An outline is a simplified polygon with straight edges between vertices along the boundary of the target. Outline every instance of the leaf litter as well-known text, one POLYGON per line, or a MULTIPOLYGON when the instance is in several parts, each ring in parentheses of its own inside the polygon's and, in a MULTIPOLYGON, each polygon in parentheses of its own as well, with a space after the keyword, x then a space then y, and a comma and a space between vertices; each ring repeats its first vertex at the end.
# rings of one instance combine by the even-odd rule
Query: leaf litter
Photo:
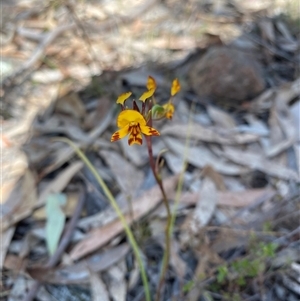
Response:
POLYGON ((1 93, 4 97, 2 112, 3 137, 1 143, 4 161, 15 161, 19 164, 3 166, 2 199, 1 203, 2 221, 1 267, 5 274, 0 285, 10 300, 18 300, 26 295, 26 289, 32 285, 31 277, 48 283, 36 295, 38 300, 65 299, 79 300, 77 294, 88 300, 139 300, 143 298, 139 272, 130 247, 125 241, 124 230, 116 215, 74 154, 70 147, 52 139, 59 136, 70 138, 86 152, 118 201, 137 238, 154 294, 161 261, 162 237, 166 214, 162 208, 160 190, 148 176, 149 166, 146 147, 128 147, 126 140, 114 146, 108 142, 115 125, 113 119, 116 109, 113 105, 119 94, 132 90, 134 97, 141 94, 149 74, 156 79, 158 86, 156 100, 160 103, 167 98, 171 74, 178 76, 183 89, 175 103, 176 111, 172 121, 157 124, 162 137, 153 140, 155 157, 164 149, 160 159, 164 183, 172 209, 178 177, 184 163, 185 141, 190 126, 190 144, 187 154, 187 166, 172 239, 172 253, 162 301, 178 296, 184 300, 235 298, 243 299, 293 301, 297 296, 297 257, 292 257, 292 264, 282 251, 295 252, 299 246, 298 222, 288 217, 299 211, 299 110, 300 84, 296 68, 299 36, 289 18, 279 16, 278 12, 293 17, 287 6, 274 7, 271 1, 213 1, 204 5, 190 1, 184 4, 152 1, 124 6, 114 1, 102 5, 86 3, 71 4, 75 20, 81 24, 69 23, 61 12, 71 12, 63 3, 58 10, 43 4, 38 5, 50 18, 32 12, 33 2, 29 1, 26 7, 17 4, 15 8, 5 4, 5 21, 8 37, 0 47, 4 55, 3 63, 8 64, 14 76, 5 78, 1 93), (73 236, 58 266, 49 268, 43 264, 48 257, 46 227, 55 241, 52 252, 59 243, 63 226, 55 221, 51 227, 51 216, 66 216, 67 222, 72 216, 79 198, 79 182, 87 187, 86 204, 73 231, 73 236), (276 260, 265 255, 274 242, 280 242, 281 266, 272 271, 274 278, 264 270, 259 274, 245 276, 247 283, 243 286, 236 277, 235 267, 248 261, 254 267, 253 255, 270 269, 276 260), (67 197, 69 209, 56 207, 46 216, 46 204, 57 193, 67 197), (207 57, 214 59, 226 70, 233 65, 230 74, 218 74, 210 62, 204 62, 207 57), (27 161, 12 148, 22 148, 27 156, 27 161), (241 74, 246 63, 253 72, 241 74), (252 70, 253 57, 260 68, 252 70), (247 90, 257 91, 257 95, 247 94, 247 90), (190 109, 193 122, 188 124, 190 109), (223 59, 213 56, 223 52, 223 59), (155 29, 159 35, 149 35, 155 29), (245 60, 238 62, 240 54, 245 60), (251 24, 247 31, 242 27, 251 24), (95 59, 94 51, 101 59, 95 59), (225 282, 219 282, 221 275, 225 282))

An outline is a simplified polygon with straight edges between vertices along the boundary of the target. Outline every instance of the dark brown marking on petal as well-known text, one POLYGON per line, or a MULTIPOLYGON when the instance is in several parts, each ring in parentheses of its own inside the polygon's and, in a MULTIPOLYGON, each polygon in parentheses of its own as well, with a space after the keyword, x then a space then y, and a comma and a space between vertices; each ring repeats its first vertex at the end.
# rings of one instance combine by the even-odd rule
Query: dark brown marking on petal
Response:
POLYGON ((128 144, 131 145, 133 143, 134 139, 135 138, 129 138, 128 140, 128 144))
POLYGON ((158 131, 152 128, 149 130, 150 135, 157 136, 161 135, 160 134, 158 131))
POLYGON ((120 139, 120 136, 118 132, 117 132, 113 134, 111 138, 111 142, 112 142, 116 141, 120 139))

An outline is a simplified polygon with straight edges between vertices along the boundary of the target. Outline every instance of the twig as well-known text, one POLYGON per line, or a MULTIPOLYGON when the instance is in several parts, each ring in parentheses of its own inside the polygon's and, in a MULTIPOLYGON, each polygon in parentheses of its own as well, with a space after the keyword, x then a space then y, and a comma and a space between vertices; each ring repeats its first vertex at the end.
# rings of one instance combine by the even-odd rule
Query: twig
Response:
MULTIPOLYGON (((85 189, 82 185, 80 188, 80 193, 78 202, 70 221, 67 225, 65 229, 65 231, 58 247, 56 251, 45 266, 45 268, 52 268, 56 266, 68 245, 72 237, 72 235, 78 220, 82 211, 85 200, 85 189)), ((33 300, 39 289, 42 283, 42 282, 36 280, 31 287, 28 293, 23 300, 24 301, 29 301, 33 300)))

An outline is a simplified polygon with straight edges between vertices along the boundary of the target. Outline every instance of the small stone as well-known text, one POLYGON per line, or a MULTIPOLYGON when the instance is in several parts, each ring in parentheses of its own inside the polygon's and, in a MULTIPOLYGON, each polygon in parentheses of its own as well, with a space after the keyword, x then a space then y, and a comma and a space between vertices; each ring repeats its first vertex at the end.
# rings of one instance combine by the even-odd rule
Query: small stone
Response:
POLYGON ((217 103, 224 102, 235 104, 240 104, 241 102, 249 100, 253 98, 263 91, 265 87, 265 82, 263 74, 262 67, 254 57, 244 51, 223 46, 221 47, 211 47, 190 69, 188 75, 191 86, 201 99, 212 101, 217 103))

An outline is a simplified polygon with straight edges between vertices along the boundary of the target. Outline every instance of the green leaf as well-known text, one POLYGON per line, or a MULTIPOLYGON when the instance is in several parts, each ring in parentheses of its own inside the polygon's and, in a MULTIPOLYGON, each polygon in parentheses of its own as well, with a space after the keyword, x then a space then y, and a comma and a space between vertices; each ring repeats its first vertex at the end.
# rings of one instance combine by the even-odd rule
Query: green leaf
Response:
POLYGON ((223 265, 218 267, 217 282, 221 284, 224 282, 228 274, 228 270, 227 266, 223 265))
POLYGON ((46 204, 46 214, 47 218, 46 225, 46 240, 47 248, 50 254, 53 255, 57 248, 60 237, 64 228, 65 222, 65 215, 61 207, 65 205, 67 199, 65 194, 61 194, 52 194, 47 197, 46 204))

